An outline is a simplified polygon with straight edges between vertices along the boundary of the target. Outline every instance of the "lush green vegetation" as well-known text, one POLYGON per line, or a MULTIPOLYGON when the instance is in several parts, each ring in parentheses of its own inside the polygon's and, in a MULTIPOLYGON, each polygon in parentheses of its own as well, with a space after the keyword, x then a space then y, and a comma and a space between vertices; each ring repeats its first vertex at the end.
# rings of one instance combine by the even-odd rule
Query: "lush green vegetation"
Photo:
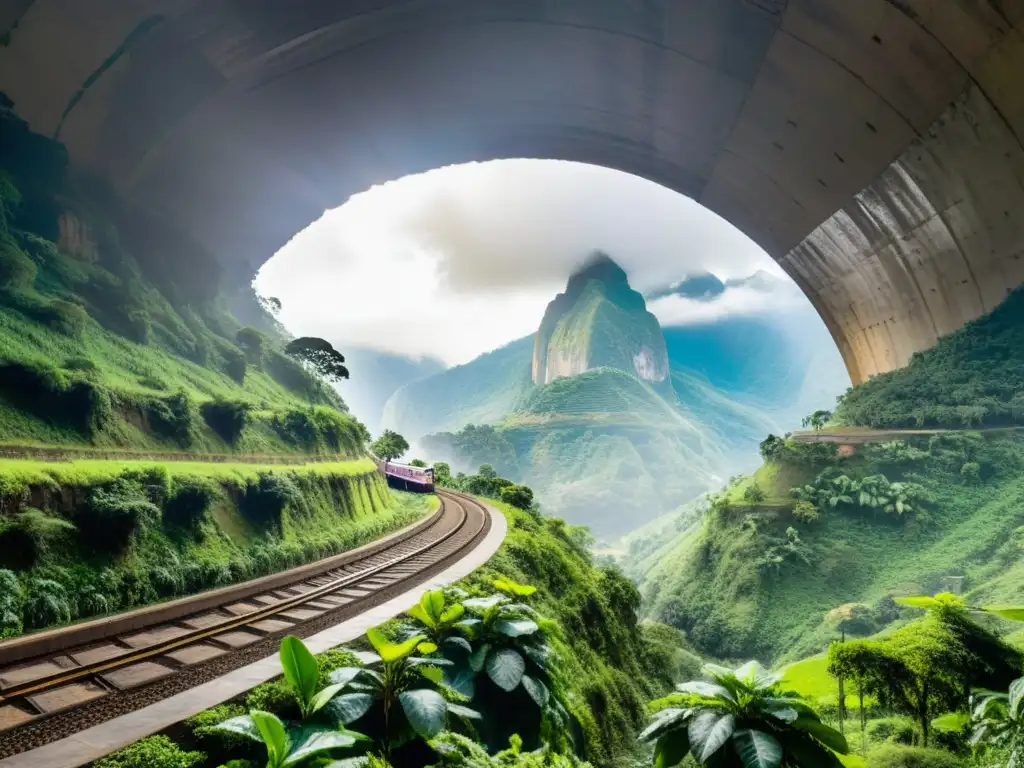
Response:
POLYGON ((896 594, 936 592, 961 581, 971 600, 987 603, 1014 602, 1024 583, 1019 561, 1024 443, 1015 435, 948 434, 861 446, 853 456, 838 456, 834 445, 770 441, 768 462, 751 478, 743 478, 712 502, 696 530, 685 530, 649 559, 643 582, 647 615, 683 629, 697 649, 719 657, 793 661, 820 652, 845 629, 850 636, 870 636, 906 614, 891 598, 896 594), (901 513, 891 487, 899 482, 921 497, 901 513), (756 483, 764 493, 762 501, 751 501, 744 490, 756 483))
POLYGON ((647 700, 668 690, 668 648, 648 640, 635 617, 640 595, 617 570, 593 567, 577 535, 562 522, 496 502, 509 520, 509 534, 496 556, 483 568, 450 589, 426 594, 403 621, 391 621, 369 634, 363 650, 331 650, 312 662, 292 640, 282 647, 285 678, 259 686, 239 702, 222 705, 189 720, 177 744, 146 745, 167 753, 149 768, 178 768, 179 763, 211 768, 233 759, 252 760, 254 764, 289 765, 314 728, 333 731, 328 739, 315 741, 335 757, 367 752, 390 756, 393 766, 464 765, 527 768, 586 768, 574 754, 597 765, 631 765, 636 752, 635 735, 644 720, 647 700), (182 755, 202 754, 197 763, 185 763, 182 755))
POLYGON ((234 300, 253 318, 246 327, 234 317, 221 291, 215 257, 164 225, 124 209, 113 194, 69 170, 63 146, 30 132, 6 102, 0 109, 0 135, 6 148, 0 163, 0 439, 3 443, 119 447, 140 449, 248 453, 308 452, 362 454, 362 436, 355 420, 343 413, 345 405, 320 375, 342 376, 341 356, 306 339, 287 348, 280 328, 251 295, 234 300))
POLYGON ((5 586, 0 603, 0 632, 6 635, 95 616, 261 576, 350 549, 403 526, 426 514, 433 500, 428 497, 389 491, 369 459, 356 461, 286 466, 173 462, 164 465, 147 462, 89 462, 59 463, 4 461, 0 467, 4 483, 0 500, 6 512, 0 518, 0 580, 5 586))
POLYGON ((909 364, 903 368, 876 376, 850 391, 842 398, 835 417, 843 423, 876 427, 958 427, 999 426, 1024 422, 1024 322, 1024 288, 1017 288, 991 313, 942 338, 934 348, 914 355, 909 364))

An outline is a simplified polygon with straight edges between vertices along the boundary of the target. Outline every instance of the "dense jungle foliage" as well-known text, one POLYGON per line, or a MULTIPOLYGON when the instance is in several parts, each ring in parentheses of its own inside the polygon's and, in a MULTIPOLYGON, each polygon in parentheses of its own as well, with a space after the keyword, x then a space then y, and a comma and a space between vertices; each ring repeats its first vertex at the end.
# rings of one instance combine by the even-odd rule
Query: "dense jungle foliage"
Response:
POLYGON ((290 746, 278 751, 285 756, 309 741, 309 726, 333 732, 318 742, 332 758, 372 752, 371 766, 515 766, 519 768, 585 768, 584 759, 595 765, 631 765, 636 753, 635 736, 645 717, 647 700, 664 693, 671 682, 663 654, 636 623, 637 591, 617 570, 596 568, 563 522, 496 502, 509 520, 509 534, 497 555, 483 568, 454 586, 427 595, 403 617, 371 631, 359 648, 329 650, 311 663, 290 640, 283 678, 257 687, 240 700, 217 707, 193 718, 168 736, 152 737, 94 764, 94 768, 120 768, 145 755, 148 768, 213 768, 233 759, 249 760, 237 766, 268 765, 264 736, 254 740, 250 719, 275 718, 290 746), (389 702, 391 718, 383 719, 384 703, 389 702), (353 732, 369 737, 369 741, 355 740, 353 732))
POLYGON ((4 461, 0 522, 0 637, 106 614, 273 573, 350 549, 415 521, 437 503, 432 498, 389 490, 368 459, 353 462, 300 465, 294 467, 229 464, 114 462, 24 466, 25 462, 4 461))
POLYGON ((959 427, 1000 426, 1024 423, 1024 290, 1023 286, 1014 291, 991 313, 975 320, 939 340, 934 348, 915 354, 906 367, 878 375, 851 390, 841 398, 835 416, 840 423, 877 427, 959 427))

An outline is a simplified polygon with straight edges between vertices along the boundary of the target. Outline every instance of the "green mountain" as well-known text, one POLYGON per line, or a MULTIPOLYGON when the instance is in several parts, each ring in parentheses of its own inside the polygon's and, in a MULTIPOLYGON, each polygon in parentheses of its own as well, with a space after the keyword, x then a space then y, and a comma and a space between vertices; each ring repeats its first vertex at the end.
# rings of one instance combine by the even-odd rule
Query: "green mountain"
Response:
MULTIPOLYGON (((1017 603, 1024 585, 1024 512, 1024 438, 1013 402, 1020 392, 1024 357, 1019 340, 1023 289, 1017 289, 993 313, 944 338, 934 349, 915 355, 908 366, 853 388, 837 408, 839 422, 828 431, 866 434, 862 424, 870 418, 889 428, 908 424, 915 414, 946 430, 894 439, 891 431, 878 436, 878 442, 852 444, 840 452, 838 443, 777 441, 763 445, 764 464, 754 474, 737 481, 700 514, 685 509, 629 539, 626 572, 641 582, 646 615, 685 630, 690 642, 702 652, 718 658, 759 658, 767 662, 788 662, 822 651, 844 628, 848 637, 870 635, 906 617, 892 597, 960 590, 972 606, 1017 603), (995 427, 971 432, 977 422, 995 427)), ((1008 633, 1020 627, 1008 624, 999 630, 1008 633)))
POLYGON ((596 255, 569 279, 566 288, 548 306, 536 336, 521 339, 464 365, 403 387, 386 404, 384 424, 405 434, 426 457, 449 461, 456 471, 473 471, 482 463, 490 463, 502 474, 533 486, 545 510, 590 527, 603 538, 619 536, 717 486, 740 467, 753 468, 756 442, 778 426, 756 409, 716 390, 699 371, 670 369, 664 336, 641 295, 630 287, 624 271, 605 255, 596 255))
POLYGON ((532 382, 537 385, 549 384, 560 377, 574 376, 596 368, 607 367, 633 373, 641 380, 655 384, 668 381, 669 372, 668 358, 660 326, 656 318, 647 311, 643 297, 629 287, 626 273, 605 254, 597 253, 570 277, 565 291, 549 303, 535 337, 532 367, 532 382))

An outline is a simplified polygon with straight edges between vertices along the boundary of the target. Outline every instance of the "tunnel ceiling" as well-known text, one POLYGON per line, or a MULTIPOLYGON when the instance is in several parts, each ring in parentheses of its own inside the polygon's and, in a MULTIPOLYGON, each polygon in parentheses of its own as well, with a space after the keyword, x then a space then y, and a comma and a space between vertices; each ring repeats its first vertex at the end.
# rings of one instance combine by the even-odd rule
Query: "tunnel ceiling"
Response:
POLYGON ((911 354, 994 306, 1024 279, 1024 87, 1024 0, 88 0, 0 0, 0 86, 35 130, 64 140, 75 163, 110 180, 128 201, 172 220, 213 253, 236 281, 246 280, 276 249, 327 209, 374 184, 447 164, 507 157, 557 158, 608 166, 651 179, 697 200, 744 231, 777 259, 811 299, 833 334, 855 381, 904 364, 911 354))

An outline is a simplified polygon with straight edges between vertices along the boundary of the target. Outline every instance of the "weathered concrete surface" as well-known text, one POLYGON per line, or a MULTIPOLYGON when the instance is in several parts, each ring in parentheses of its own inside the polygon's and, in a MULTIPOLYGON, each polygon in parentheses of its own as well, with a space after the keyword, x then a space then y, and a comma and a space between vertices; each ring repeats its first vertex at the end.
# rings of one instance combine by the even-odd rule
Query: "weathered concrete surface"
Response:
POLYGON ((828 323, 855 380, 904 364, 910 354, 993 306, 1024 279, 1024 87, 1024 0, 345 0, 0 0, 0 86, 34 128, 65 140, 76 162, 106 177, 133 202, 180 225, 240 281, 323 210, 376 183, 451 163, 506 157, 548 157, 598 163, 647 177, 702 202, 753 237, 793 275, 828 323))

